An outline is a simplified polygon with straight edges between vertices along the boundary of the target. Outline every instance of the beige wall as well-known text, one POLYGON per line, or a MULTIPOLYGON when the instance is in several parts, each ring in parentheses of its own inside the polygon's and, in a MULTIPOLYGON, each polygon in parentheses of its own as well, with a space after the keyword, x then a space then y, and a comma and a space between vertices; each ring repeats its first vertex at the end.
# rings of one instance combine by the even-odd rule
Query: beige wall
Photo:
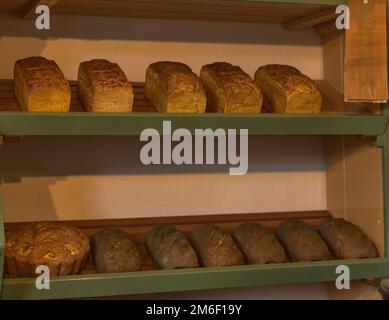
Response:
MULTIPOLYGON (((316 137, 260 137, 250 139, 249 160, 249 174, 241 177, 228 176, 226 168, 209 168, 145 167, 139 164, 139 144, 136 137, 130 138, 121 137, 47 138, 27 138, 20 144, 11 144, 0 147, 1 192, 4 198, 5 221, 17 221, 51 219, 86 219, 221 213, 284 211, 326 209, 325 173, 321 139, 316 137)), ((79 62, 93 58, 107 58, 120 64, 131 81, 143 81, 145 69, 150 62, 167 59, 187 62, 197 73, 203 64, 215 61, 229 61, 239 65, 252 75, 259 65, 267 63, 288 63, 296 66, 313 78, 323 78, 322 49, 319 38, 311 31, 287 32, 277 25, 131 19, 57 16, 52 20, 53 28, 49 34, 36 33, 32 23, 5 15, 0 17, 0 78, 11 78, 15 60, 30 55, 43 55, 56 60, 69 79, 75 79, 79 62)), ((327 298, 325 286, 317 285, 247 290, 246 296, 257 298, 273 296, 292 297, 327 298)), ((211 297, 236 298, 243 297, 241 289, 203 293, 202 298, 211 297)))

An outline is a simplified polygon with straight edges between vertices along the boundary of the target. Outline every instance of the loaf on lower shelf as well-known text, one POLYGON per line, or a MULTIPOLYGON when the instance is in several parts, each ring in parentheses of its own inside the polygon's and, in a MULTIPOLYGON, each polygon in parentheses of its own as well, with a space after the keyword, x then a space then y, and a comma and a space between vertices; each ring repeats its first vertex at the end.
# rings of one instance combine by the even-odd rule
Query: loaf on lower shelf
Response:
POLYGON ((206 97, 203 85, 197 75, 193 73, 190 67, 182 63, 166 61, 162 61, 151 64, 147 69, 146 73, 145 92, 146 96, 158 112, 177 113, 204 113, 206 106, 206 97))
POLYGON ((55 62, 42 57, 31 57, 19 60, 15 63, 14 70, 14 83, 15 95, 20 105, 25 111, 34 112, 68 112, 70 108, 71 95, 70 86, 63 73, 55 62))
POLYGON ((246 257, 246 261, 250 264, 282 263, 287 261, 287 258, 284 249, 276 237, 271 231, 259 224, 255 223, 246 223, 238 226, 233 232, 233 237, 246 257))
POLYGON ((131 112, 134 98, 132 87, 124 73, 118 65, 103 59, 96 59, 84 62, 80 64, 78 72, 78 90, 80 99, 87 111, 96 112, 131 112))
POLYGON ((288 220, 277 226, 276 234, 286 250, 291 260, 295 262, 312 261, 331 260, 332 258, 327 246, 313 227, 299 220, 288 220))
POLYGON ((317 84, 307 76, 303 74, 297 69, 291 66, 285 65, 279 65, 273 64, 263 66, 258 69, 255 74, 255 81, 262 91, 264 96, 264 105, 270 111, 274 113, 303 113, 314 114, 321 112, 322 102, 322 98, 317 84))
POLYGON ((261 89, 257 86, 254 80, 239 67, 225 62, 218 62, 203 66, 200 73, 200 77, 204 84, 207 94, 207 109, 212 112, 225 113, 260 113, 263 100, 261 89))
POLYGON ((128 234, 118 229, 112 228, 106 228, 94 235, 92 239, 92 247, 97 273, 133 272, 141 270, 141 258, 137 247, 135 243, 128 234))
POLYGON ((213 224, 206 224, 197 226, 192 230, 190 239, 199 256, 202 266, 207 267, 216 267, 242 265, 246 263, 240 250, 235 243, 230 234, 213 224))
POLYGON ((378 252, 373 242, 363 233, 361 229, 351 223, 339 218, 331 218, 326 220, 318 226, 318 232, 327 243, 330 249, 338 259, 350 259, 373 258, 378 257, 378 252))
POLYGON ((87 262, 89 253, 89 238, 77 228, 62 223, 52 222, 37 222, 35 223, 29 223, 7 229, 5 235, 6 239, 5 260, 6 273, 12 277, 37 277, 36 268, 41 265, 49 266, 50 276, 59 276, 79 273, 85 266, 87 262))
POLYGON ((148 234, 146 238, 146 245, 149 252, 158 268, 165 269, 190 268, 194 268, 199 266, 197 255, 189 242, 184 235, 171 225, 161 225, 153 228, 148 234))

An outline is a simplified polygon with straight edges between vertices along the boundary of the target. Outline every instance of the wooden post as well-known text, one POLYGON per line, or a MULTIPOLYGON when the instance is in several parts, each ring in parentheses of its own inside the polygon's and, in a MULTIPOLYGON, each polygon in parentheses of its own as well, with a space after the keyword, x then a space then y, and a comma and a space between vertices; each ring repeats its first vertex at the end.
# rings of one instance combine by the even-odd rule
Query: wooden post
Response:
POLYGON ((350 18, 350 29, 346 30, 345 43, 345 66, 344 77, 345 101, 372 102, 380 103, 388 100, 387 56, 387 39, 386 35, 387 27, 387 11, 386 13, 387 0, 349 0, 350 18))

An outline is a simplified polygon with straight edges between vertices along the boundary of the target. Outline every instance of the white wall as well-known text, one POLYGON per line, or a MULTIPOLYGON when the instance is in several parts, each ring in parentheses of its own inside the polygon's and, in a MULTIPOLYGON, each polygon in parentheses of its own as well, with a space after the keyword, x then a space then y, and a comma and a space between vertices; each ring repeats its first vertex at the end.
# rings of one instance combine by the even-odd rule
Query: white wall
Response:
MULTIPOLYGON (((254 137, 250 139, 249 174, 242 177, 228 176, 226 168, 208 168, 145 167, 139 164, 139 143, 136 137, 84 137, 40 138, 27 138, 20 144, 11 144, 0 147, 0 174, 6 221, 18 221, 52 219, 87 219, 220 213, 316 210, 326 209, 324 164, 321 139, 317 137, 254 137)), ((52 19, 53 29, 48 33, 37 33, 32 22, 2 14, 0 18, 0 78, 11 78, 14 60, 32 55, 42 55, 56 60, 69 79, 76 79, 78 64, 85 59, 106 58, 119 63, 131 81, 144 81, 144 71, 149 63, 165 59, 187 62, 197 73, 203 64, 215 61, 228 61, 239 65, 252 76, 258 66, 268 63, 286 63, 294 65, 313 78, 322 78, 322 50, 320 39, 311 31, 287 32, 277 25, 266 24, 159 20, 57 16, 52 19)), ((295 292, 295 297, 327 297, 324 286, 289 286, 288 292, 295 292)), ((281 297, 285 289, 247 290, 246 294, 253 298, 269 297, 269 294, 281 297)), ((241 290, 205 292, 202 297, 242 297, 241 290)))

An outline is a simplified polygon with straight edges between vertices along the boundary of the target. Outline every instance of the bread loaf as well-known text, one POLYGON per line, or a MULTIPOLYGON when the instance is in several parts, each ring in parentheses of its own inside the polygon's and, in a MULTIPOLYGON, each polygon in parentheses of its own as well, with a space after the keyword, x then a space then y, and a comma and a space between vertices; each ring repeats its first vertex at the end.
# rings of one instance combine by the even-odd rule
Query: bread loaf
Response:
POLYGON ((330 249, 335 256, 340 259, 349 259, 372 258, 378 257, 378 252, 373 242, 355 225, 340 218, 330 218, 321 223, 318 228, 318 232, 327 243, 330 249))
POLYGON ((124 73, 118 65, 102 59, 97 59, 85 62, 80 64, 78 72, 78 87, 79 97, 85 109, 92 112, 131 112, 134 98, 132 87, 124 73))
POLYGON ((332 258, 332 257, 325 242, 321 239, 319 235, 313 227, 299 220, 288 220, 277 226, 276 234, 286 250, 291 260, 295 262, 328 260, 332 258))
POLYGON ((279 263, 286 262, 287 258, 283 248, 274 234, 269 230, 259 224, 253 223, 246 223, 238 226, 233 232, 233 237, 240 248, 249 264, 256 264, 279 263))
POLYGON ((255 74, 255 81, 262 91, 264 96, 264 106, 271 111, 275 113, 296 113, 305 114, 320 113, 321 110, 322 100, 318 85, 315 82, 295 68, 287 65, 277 65, 273 64, 260 67, 255 74))
POLYGON ((139 252, 135 243, 128 234, 118 229, 112 228, 106 228, 94 235, 92 239, 92 247, 97 273, 129 272, 141 270, 141 258, 139 252))
POLYGON ((41 265, 49 266, 50 276, 59 276, 79 273, 87 263, 89 251, 89 238, 77 228, 60 223, 52 222, 37 222, 25 224, 7 229, 5 235, 6 239, 5 258, 6 273, 13 277, 37 277, 36 268, 41 265))
POLYGON ((14 70, 14 82, 15 94, 18 101, 23 110, 31 112, 68 112, 70 109, 71 93, 69 84, 66 80, 62 72, 54 61, 46 59, 42 57, 31 57, 19 60, 15 63, 14 70))
POLYGON ((184 235, 171 225, 161 225, 153 228, 148 234, 146 238, 146 245, 149 252, 158 268, 165 269, 188 268, 194 268, 199 266, 196 253, 189 242, 184 235))
POLYGON ((243 71, 240 67, 224 62, 218 62, 203 66, 200 73, 200 77, 204 84, 207 94, 207 109, 212 112, 225 113, 257 113, 261 112, 262 103, 263 99, 261 90, 257 86, 253 79, 243 71))
POLYGON ((198 76, 186 65, 182 63, 165 61, 152 63, 147 69, 146 74, 145 93, 148 99, 158 112, 177 113, 204 113, 206 106, 206 98, 203 86, 198 76))
POLYGON ((191 241, 194 247, 197 252, 201 262, 204 267, 216 267, 240 265, 245 264, 244 257, 232 238, 230 234, 224 231, 216 225, 210 224, 203 225, 200 225, 194 228, 191 233, 191 241))

